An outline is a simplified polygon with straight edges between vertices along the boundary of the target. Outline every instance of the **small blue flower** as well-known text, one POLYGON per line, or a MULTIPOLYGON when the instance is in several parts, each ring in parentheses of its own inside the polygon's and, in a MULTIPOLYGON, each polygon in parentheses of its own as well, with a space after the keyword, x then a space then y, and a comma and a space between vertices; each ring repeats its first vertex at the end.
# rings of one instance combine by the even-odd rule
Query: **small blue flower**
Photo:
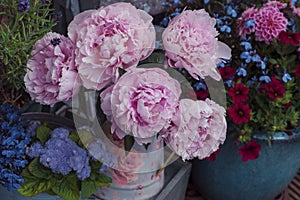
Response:
POLYGON ((211 0, 204 0, 204 4, 208 4, 210 1, 211 0))
POLYGON ((234 18, 237 17, 237 12, 231 7, 233 6, 228 6, 227 9, 227 14, 234 18))
POLYGON ((284 74, 282 77, 283 82, 286 83, 291 80, 292 80, 292 78, 289 73, 285 72, 287 71, 285 69, 284 74))
POLYGON ((260 81, 267 83, 271 82, 271 80, 269 76, 265 75, 261 76, 259 78, 260 81))
POLYGON ((220 31, 223 32, 230 33, 231 32, 231 28, 229 26, 225 25, 223 25, 222 27, 221 25, 220 31))
POLYGON ((232 80, 228 80, 224 82, 225 85, 226 83, 227 87, 232 87, 232 80))
POLYGON ((207 88, 207 87, 203 81, 204 80, 200 80, 200 81, 194 84, 194 88, 198 91, 201 89, 206 90, 207 88))
POLYGON ((243 46, 244 48, 244 50, 248 51, 252 49, 252 47, 251 43, 246 41, 242 41, 240 44, 240 46, 243 46))
POLYGON ((247 74, 247 73, 246 69, 245 69, 241 67, 237 69, 237 75, 240 76, 241 76, 245 77, 247 74))
POLYGON ((255 27, 255 20, 248 20, 245 25, 246 29, 247 28, 255 27))

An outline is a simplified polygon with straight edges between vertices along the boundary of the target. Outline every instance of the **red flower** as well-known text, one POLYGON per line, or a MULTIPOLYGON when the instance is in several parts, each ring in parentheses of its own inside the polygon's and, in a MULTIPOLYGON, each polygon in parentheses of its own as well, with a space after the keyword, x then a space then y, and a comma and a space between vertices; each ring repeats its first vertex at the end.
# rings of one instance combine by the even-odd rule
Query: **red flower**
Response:
POLYGON ((228 79, 234 76, 236 71, 236 69, 228 66, 223 67, 225 68, 218 68, 219 71, 221 75, 222 79, 228 79))
POLYGON ((249 160, 254 160, 258 158, 259 156, 259 152, 261 149, 261 145, 256 143, 255 141, 250 141, 249 143, 243 146, 239 149, 239 153, 242 157, 242 161, 245 162, 249 160))
POLYGON ((271 79, 271 82, 265 84, 264 90, 262 91, 265 91, 269 97, 269 98, 273 100, 277 98, 282 98, 284 95, 286 91, 283 83, 277 79, 273 76, 271 79))
POLYGON ((205 158, 207 161, 215 161, 216 159, 217 154, 221 153, 220 152, 220 147, 218 150, 212 153, 209 157, 205 158))
POLYGON ((240 103, 244 102, 248 100, 248 91, 249 91, 247 87, 246 87, 242 84, 236 84, 235 86, 230 88, 228 92, 229 95, 231 96, 234 103, 240 103))
POLYGON ((300 63, 299 63, 296 69, 295 74, 297 77, 300 77, 300 63))
POLYGON ((209 98, 209 94, 208 90, 205 90, 201 89, 197 91, 195 91, 195 95, 196 94, 198 100, 205 100, 208 96, 209 98))
POLYGON ((281 32, 280 33, 278 37, 281 43, 286 44, 288 44, 296 46, 300 44, 300 33, 290 32, 283 31, 281 32))
POLYGON ((233 122, 236 124, 248 123, 250 119, 251 115, 250 117, 251 110, 249 106, 241 103, 238 103, 234 105, 228 110, 228 115, 231 119, 232 117, 233 122))

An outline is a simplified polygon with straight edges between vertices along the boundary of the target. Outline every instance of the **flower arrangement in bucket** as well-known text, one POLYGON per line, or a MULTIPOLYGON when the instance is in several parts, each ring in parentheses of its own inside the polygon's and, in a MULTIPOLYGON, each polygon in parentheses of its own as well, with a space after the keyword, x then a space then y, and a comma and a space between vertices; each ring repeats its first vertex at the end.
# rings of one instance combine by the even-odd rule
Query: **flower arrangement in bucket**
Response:
MULTIPOLYGON (((227 119, 230 128, 229 133, 238 143, 243 144, 238 151, 243 161, 254 160, 259 157, 259 153, 262 147, 255 140, 255 138, 264 138, 270 142, 272 138, 283 137, 287 138, 294 134, 292 130, 299 126, 299 119, 300 109, 298 100, 300 96, 300 92, 299 88, 300 80, 299 72, 300 68, 300 44, 299 21, 300 17, 299 10, 299 1, 215 1, 181 1, 177 2, 178 8, 170 15, 172 16, 180 14, 180 7, 186 6, 189 8, 205 8, 217 21, 216 27, 220 34, 219 38, 227 42, 232 50, 232 59, 222 63, 218 64, 218 69, 225 84, 227 96, 227 119)), ((204 99, 209 96, 208 89, 203 80, 197 80, 190 77, 190 81, 194 87, 200 99, 204 99)), ((162 21, 162 25, 166 25, 168 17, 162 21)), ((184 64, 176 62, 178 68, 184 64)), ((168 57, 174 62, 174 58, 168 57)))
MULTIPOLYGON (((217 39, 218 33, 215 28, 216 21, 204 10, 185 11, 170 23, 169 27, 163 33, 166 58, 165 64, 147 62, 154 54, 156 35, 151 16, 144 11, 137 9, 129 3, 117 3, 94 10, 88 10, 78 14, 68 26, 68 37, 52 32, 48 33, 34 44, 31 56, 27 63, 28 69, 24 78, 26 89, 32 99, 41 104, 52 106, 56 103, 61 102, 76 101, 79 97, 86 96, 84 92, 95 91, 98 99, 100 108, 96 107, 96 113, 104 113, 108 126, 108 136, 99 134, 103 131, 92 129, 79 135, 81 143, 87 148, 95 136, 97 141, 106 141, 107 137, 119 149, 124 147, 127 153, 117 157, 118 164, 112 165, 103 160, 103 156, 95 156, 108 167, 109 175, 113 174, 111 188, 118 184, 124 186, 133 182, 138 178, 127 178, 134 173, 122 173, 134 164, 135 167, 148 165, 140 162, 135 156, 142 152, 141 147, 147 150, 160 136, 170 149, 184 160, 196 158, 202 159, 212 154, 225 141, 227 125, 225 118, 225 109, 213 100, 198 100, 194 98, 185 98, 190 91, 185 91, 180 81, 173 75, 176 71, 172 68, 182 67, 194 78, 205 78, 209 76, 214 80, 221 80, 221 75, 217 72, 216 64, 231 58, 231 49, 217 39), (94 132, 92 138, 90 132, 94 132)), ((162 170, 156 173, 159 168, 163 169, 166 165, 159 165, 153 174, 158 179, 162 170)), ((79 114, 78 109, 83 106, 79 104, 78 108, 73 108, 74 115, 79 114)), ((135 189, 142 190, 142 186, 138 185, 135 189)), ((132 199, 140 197, 131 194, 132 199)), ((155 146, 162 148, 161 142, 155 146)), ((106 144, 106 150, 110 150, 109 145, 106 144)), ((88 117, 94 117, 85 112, 88 117)), ((116 198, 115 195, 107 198, 116 198)), ((50 144, 49 149, 54 147, 50 144)))

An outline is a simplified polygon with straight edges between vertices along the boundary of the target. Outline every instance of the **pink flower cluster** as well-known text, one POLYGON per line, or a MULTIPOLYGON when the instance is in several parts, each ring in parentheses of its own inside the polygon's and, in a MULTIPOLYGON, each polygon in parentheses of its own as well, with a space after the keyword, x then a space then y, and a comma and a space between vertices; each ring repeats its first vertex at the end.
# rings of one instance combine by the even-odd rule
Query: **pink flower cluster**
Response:
POLYGON ((119 68, 126 70, 137 66, 138 62, 151 54, 155 46, 155 31, 152 22, 152 17, 144 11, 137 9, 129 3, 117 3, 95 10, 89 10, 77 15, 68 27, 68 35, 76 46, 76 62, 80 76, 83 81, 83 85, 87 88, 100 90, 112 83, 116 81, 119 76, 119 68))
POLYGON ((283 12, 280 11, 280 9, 285 8, 287 5, 283 3, 275 1, 272 1, 265 4, 259 9, 253 7, 246 10, 238 20, 238 25, 237 32, 240 36, 244 38, 248 34, 254 33, 255 37, 257 41, 263 41, 269 44, 273 39, 277 39, 281 31, 285 31, 288 24, 288 21, 283 12), (253 21, 253 23, 250 22, 253 21))
POLYGON ((36 42, 31 53, 32 57, 27 64, 28 69, 24 78, 26 88, 32 99, 42 104, 51 105, 57 102, 70 100, 78 91, 80 84, 77 69, 74 62, 75 56, 74 52, 75 48, 71 40, 59 34, 50 32, 40 40, 36 42))
MULTIPOLYGON (((32 98, 41 103, 51 105, 57 102, 70 100, 78 91, 81 84, 86 88, 100 90, 101 107, 111 125, 111 133, 117 135, 120 140, 127 135, 132 135, 139 144, 151 142, 155 136, 163 130, 168 130, 163 133, 171 148, 185 160, 197 157, 201 159, 208 156, 218 149, 219 144, 224 142, 226 130, 225 109, 210 100, 202 101, 196 101, 185 99, 180 100, 181 84, 166 71, 154 65, 149 68, 137 68, 138 63, 149 56, 154 50, 156 36, 151 16, 128 3, 116 3, 96 10, 89 10, 77 15, 68 27, 68 38, 55 33, 50 33, 36 43, 32 52, 32 57, 28 62, 28 69, 25 79, 25 85, 32 98), (125 72, 121 77, 120 71, 125 72)), ((216 64, 220 62, 221 58, 230 59, 231 51, 228 46, 217 40, 218 33, 215 28, 216 19, 211 18, 203 9, 194 11, 185 11, 174 19, 163 33, 163 40, 166 51, 166 56, 171 67, 184 68, 195 78, 209 76, 219 81, 221 77, 216 68, 216 64)))
POLYGON ((204 101, 195 101, 188 99, 182 99, 179 106, 178 110, 176 114, 172 120, 171 126, 167 128, 162 136, 166 138, 166 142, 172 150, 182 157, 183 160, 189 159, 196 158, 202 159, 209 156, 214 152, 218 150, 220 144, 224 143, 226 136, 227 125, 225 117, 225 109, 214 102, 208 99, 204 101))
POLYGON ((193 78, 198 79, 198 75, 202 78, 209 76, 217 80, 222 79, 215 66, 221 61, 221 58, 227 59, 231 59, 231 49, 225 44, 217 40, 218 33, 215 27, 216 21, 215 19, 210 17, 208 13, 203 9, 194 11, 188 10, 184 11, 179 15, 172 19, 168 26, 164 31, 162 35, 163 45, 165 49, 168 65, 175 68, 185 68, 193 78))

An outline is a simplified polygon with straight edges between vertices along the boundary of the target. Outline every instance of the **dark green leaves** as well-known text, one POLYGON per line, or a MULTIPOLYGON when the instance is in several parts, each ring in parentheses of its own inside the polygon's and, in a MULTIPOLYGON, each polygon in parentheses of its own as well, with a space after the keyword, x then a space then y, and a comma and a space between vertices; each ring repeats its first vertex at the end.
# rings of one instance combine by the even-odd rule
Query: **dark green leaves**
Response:
POLYGON ((133 147, 135 140, 134 142, 134 137, 131 135, 126 135, 124 138, 124 147, 126 152, 130 152, 131 148, 133 147))
POLYGON ((51 129, 46 126, 42 125, 44 126, 39 126, 37 129, 37 137, 40 141, 42 144, 46 144, 45 143, 50 137, 51 129))

